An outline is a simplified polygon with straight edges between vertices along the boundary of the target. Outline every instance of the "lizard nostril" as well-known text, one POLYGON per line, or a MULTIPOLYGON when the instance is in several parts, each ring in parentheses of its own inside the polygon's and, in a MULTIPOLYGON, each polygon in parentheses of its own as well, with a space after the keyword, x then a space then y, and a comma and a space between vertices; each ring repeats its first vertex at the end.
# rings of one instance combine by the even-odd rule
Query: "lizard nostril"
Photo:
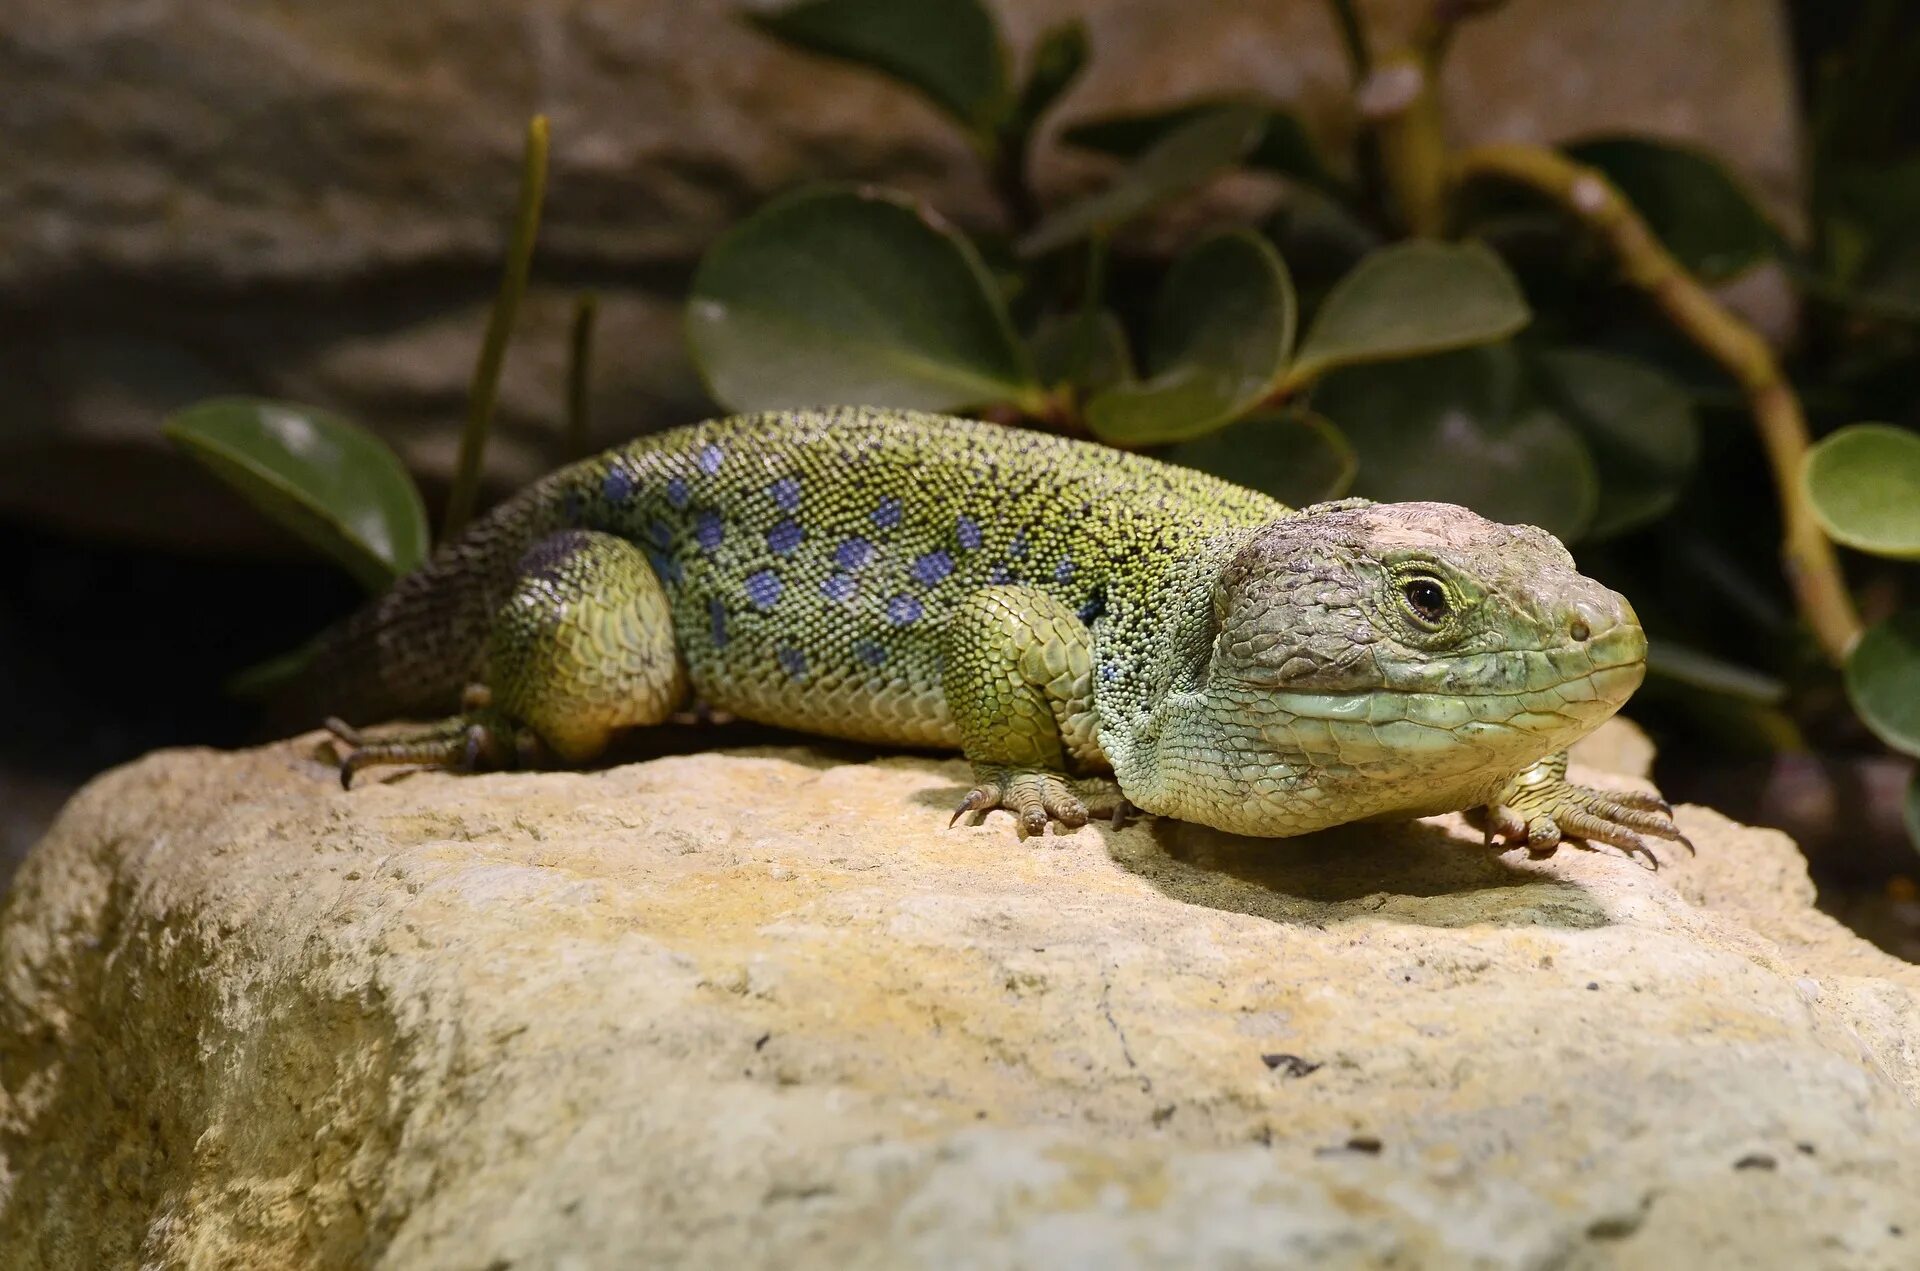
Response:
POLYGON ((1591 630, 1589 625, 1584 619, 1575 619, 1571 625, 1569 633, 1573 641, 1577 643, 1584 643, 1591 637, 1591 630))

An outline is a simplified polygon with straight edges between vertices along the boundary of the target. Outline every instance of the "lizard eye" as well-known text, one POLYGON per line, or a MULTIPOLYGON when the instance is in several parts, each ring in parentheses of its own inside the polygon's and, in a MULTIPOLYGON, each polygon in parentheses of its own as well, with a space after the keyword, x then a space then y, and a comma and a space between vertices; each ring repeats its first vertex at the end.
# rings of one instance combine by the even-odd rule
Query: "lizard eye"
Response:
POLYGON ((1444 623, 1452 608, 1445 586, 1433 578, 1416 577, 1402 584, 1401 591, 1411 614, 1420 625, 1429 629, 1436 629, 1444 623))

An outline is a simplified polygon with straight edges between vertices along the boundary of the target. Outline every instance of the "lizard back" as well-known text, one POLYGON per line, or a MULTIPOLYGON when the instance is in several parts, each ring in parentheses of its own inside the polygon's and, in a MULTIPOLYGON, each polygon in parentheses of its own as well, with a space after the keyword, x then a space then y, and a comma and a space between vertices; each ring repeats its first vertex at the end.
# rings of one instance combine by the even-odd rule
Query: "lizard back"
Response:
POLYGON ((1273 499, 1192 470, 1051 434, 917 413, 852 408, 735 416, 648 436, 557 472, 497 508, 348 626, 341 642, 372 658, 379 710, 446 710, 479 665, 490 615, 510 588, 519 556, 546 534, 578 527, 616 534, 643 547, 670 598, 676 642, 698 699, 746 718, 823 734, 879 743, 948 746, 959 743, 941 692, 941 633, 953 604, 978 587, 1022 584, 1054 594, 1093 627, 1108 619, 1106 599, 1116 583, 1147 593, 1190 543, 1226 528, 1263 525, 1288 511, 1273 499))

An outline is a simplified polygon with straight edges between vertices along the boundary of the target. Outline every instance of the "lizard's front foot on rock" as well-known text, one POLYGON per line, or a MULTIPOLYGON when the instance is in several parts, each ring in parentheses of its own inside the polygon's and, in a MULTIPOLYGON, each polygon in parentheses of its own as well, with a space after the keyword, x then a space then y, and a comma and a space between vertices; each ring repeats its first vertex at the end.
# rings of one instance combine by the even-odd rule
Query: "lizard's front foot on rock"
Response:
POLYGON ((351 788, 354 774, 364 768, 382 765, 413 765, 471 772, 538 765, 544 753, 536 734, 512 722, 497 711, 483 707, 428 725, 371 737, 335 718, 328 719, 324 726, 342 745, 338 761, 342 788, 351 788))
POLYGON ((1483 830, 1490 845, 1497 836, 1511 846, 1525 846, 1534 858, 1550 856, 1564 837, 1619 847, 1630 857, 1642 857, 1656 870, 1660 862, 1648 838, 1676 841, 1693 853, 1693 846, 1675 824, 1670 805, 1657 796, 1635 791, 1609 791, 1574 785, 1566 781, 1566 756, 1562 754, 1543 760, 1515 778, 1492 804, 1468 812, 1468 821, 1483 830))
POLYGON ((1110 817, 1116 825, 1132 809, 1115 781, 1109 778, 1072 779, 1059 774, 1000 765, 975 764, 976 784, 955 811, 950 826, 968 813, 983 814, 999 807, 1014 813, 1020 837, 1044 834, 1050 821, 1074 829, 1096 816, 1110 817))

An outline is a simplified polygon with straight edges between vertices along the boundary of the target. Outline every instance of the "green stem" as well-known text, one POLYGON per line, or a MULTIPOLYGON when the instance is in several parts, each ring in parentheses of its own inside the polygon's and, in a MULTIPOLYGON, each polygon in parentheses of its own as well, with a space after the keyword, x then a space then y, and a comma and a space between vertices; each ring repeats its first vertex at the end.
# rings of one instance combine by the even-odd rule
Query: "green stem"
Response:
POLYGON ((1099 315, 1103 301, 1109 231, 1097 228, 1087 239, 1086 276, 1083 285, 1080 312, 1078 316, 1073 361, 1069 377, 1069 383, 1080 384, 1085 382, 1087 372, 1099 339, 1099 315))
POLYGON ((485 447, 494 414, 506 346, 527 284, 544 195, 549 147, 549 124, 545 116, 535 116, 528 125, 515 225, 501 281, 470 386, 468 420, 464 430, 442 530, 442 542, 455 536, 471 519, 476 506, 485 447))
POLYGON ((589 451, 589 403, 591 349, 599 302, 596 293, 589 291, 577 297, 571 326, 567 383, 567 412, 566 457, 570 460, 584 457, 589 451))
POLYGON ((1358 14, 1353 0, 1329 0, 1329 4, 1349 65, 1351 82, 1357 86, 1372 70, 1371 54, 1366 30, 1358 14))
POLYGON ((1767 342, 1752 327, 1723 305, 1669 253, 1629 202, 1598 170, 1581 165, 1549 147, 1509 143, 1481 145, 1456 157, 1455 181, 1489 177, 1527 188, 1554 202, 1608 247, 1628 283, 1640 290, 1693 345, 1715 360, 1742 387, 1774 477, 1783 520, 1782 562, 1799 610, 1832 665, 1842 666, 1863 628, 1833 546, 1819 526, 1799 476, 1810 443, 1807 423, 1799 400, 1767 342))

